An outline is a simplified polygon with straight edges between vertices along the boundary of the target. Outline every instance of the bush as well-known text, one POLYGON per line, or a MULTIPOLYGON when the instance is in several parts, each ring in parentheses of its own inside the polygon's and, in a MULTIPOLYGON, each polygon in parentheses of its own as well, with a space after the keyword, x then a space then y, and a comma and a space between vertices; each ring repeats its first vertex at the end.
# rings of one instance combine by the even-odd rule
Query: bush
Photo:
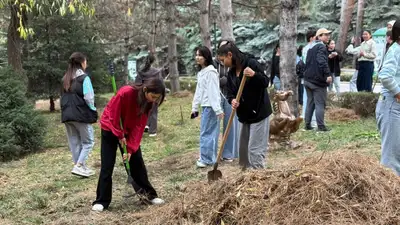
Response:
MULTIPOLYGON (((197 82, 195 79, 191 78, 180 78, 180 89, 183 90, 187 90, 194 93, 196 88, 197 82)), ((170 80, 166 80, 165 83, 166 87, 170 89, 171 89, 170 80)))
POLYGON ((359 115, 363 117, 367 117, 374 116, 375 114, 376 105, 379 97, 379 94, 375 93, 365 92, 345 92, 347 93, 342 93, 339 99, 339 103, 340 107, 349 109, 353 109, 357 115, 359 115))
POLYGON ((34 108, 28 100, 24 92, 25 88, 18 77, 19 75, 14 72, 9 68, 2 68, 0 71, 0 149, 0 161, 9 160, 25 154, 39 150, 42 145, 45 132, 45 122, 43 117, 38 112, 34 111, 34 108))

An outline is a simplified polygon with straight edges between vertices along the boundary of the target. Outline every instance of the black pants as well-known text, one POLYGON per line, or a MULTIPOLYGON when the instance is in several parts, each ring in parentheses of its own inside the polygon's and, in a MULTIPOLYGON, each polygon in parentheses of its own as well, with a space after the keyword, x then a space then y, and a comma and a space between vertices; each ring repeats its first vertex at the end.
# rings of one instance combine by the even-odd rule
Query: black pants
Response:
POLYGON ((303 100, 304 86, 301 82, 301 80, 299 77, 298 82, 298 97, 299 103, 301 106, 302 104, 304 108, 305 105, 303 105, 303 100))
POLYGON ((374 63, 369 61, 360 61, 359 64, 359 70, 357 80, 357 88, 358 92, 364 91, 368 92, 372 92, 373 78, 374 67, 374 63))
MULTIPOLYGON (((116 159, 116 155, 117 149, 119 145, 119 141, 117 137, 113 133, 109 131, 101 130, 101 169, 97 189, 97 195, 96 199, 92 204, 101 204, 104 208, 108 208, 111 202, 112 196, 112 176, 116 159)), ((135 191, 139 194, 145 195, 149 200, 151 200, 157 197, 157 193, 150 183, 148 179, 147 171, 145 166, 140 147, 135 153, 131 155, 130 162, 129 161, 131 175, 133 179, 136 184, 135 191)), ((120 148, 121 154, 123 153, 122 148, 120 148)))
POLYGON ((158 104, 154 104, 153 108, 148 119, 147 126, 149 126, 149 130, 148 133, 151 134, 156 134, 157 132, 157 128, 158 110, 158 104))
POLYGON ((327 96, 327 88, 325 87, 320 87, 307 83, 309 84, 305 84, 305 87, 307 95, 307 102, 305 116, 305 123, 307 127, 311 127, 311 122, 314 111, 315 109, 315 114, 317 122, 318 128, 323 128, 325 127, 324 118, 327 96))

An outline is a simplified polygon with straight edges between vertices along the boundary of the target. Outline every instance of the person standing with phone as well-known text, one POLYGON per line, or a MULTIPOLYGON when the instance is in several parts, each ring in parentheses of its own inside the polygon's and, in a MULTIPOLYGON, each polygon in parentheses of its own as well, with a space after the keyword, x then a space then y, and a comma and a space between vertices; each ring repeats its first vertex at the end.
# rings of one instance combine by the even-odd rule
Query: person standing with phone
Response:
POLYGON ((333 78, 333 83, 329 85, 329 91, 332 91, 334 85, 336 92, 336 96, 340 96, 340 76, 341 72, 340 63, 341 62, 343 58, 341 54, 335 50, 335 41, 333 40, 329 40, 327 45, 328 53, 328 62, 329 68, 333 78))
POLYGON ((221 99, 219 83, 219 76, 218 72, 213 65, 213 61, 211 52, 205 45, 196 49, 196 55, 195 59, 198 66, 197 85, 192 104, 192 110, 191 119, 198 117, 199 105, 202 107, 202 111, 200 129, 200 156, 196 163, 197 168, 204 168, 215 163, 217 155, 220 121, 224 116, 223 110, 221 106, 221 99))

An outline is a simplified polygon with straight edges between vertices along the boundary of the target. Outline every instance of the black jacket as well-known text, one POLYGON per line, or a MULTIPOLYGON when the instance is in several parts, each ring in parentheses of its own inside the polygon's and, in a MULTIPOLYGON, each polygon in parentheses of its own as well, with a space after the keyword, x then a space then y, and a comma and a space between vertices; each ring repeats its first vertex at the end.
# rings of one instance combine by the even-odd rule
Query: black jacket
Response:
POLYGON ((328 57, 328 62, 329 68, 331 73, 335 74, 336 77, 340 76, 341 72, 340 63, 341 62, 343 58, 341 54, 337 51, 336 50, 330 51, 328 49, 328 56, 333 52, 335 52, 339 55, 335 56, 337 57, 331 58, 328 57))
POLYGON ((307 54, 305 71, 304 76, 305 81, 306 81, 320 87, 326 87, 330 85, 327 82, 327 78, 331 75, 328 63, 328 52, 325 44, 319 41, 315 41, 313 46, 309 49, 307 54))
POLYGON ((237 115, 240 122, 250 124, 259 122, 270 116, 272 112, 271 105, 269 97, 267 90, 269 83, 269 79, 264 72, 260 64, 256 60, 252 58, 247 57, 242 61, 243 68, 241 72, 239 77, 236 76, 236 68, 231 68, 228 73, 227 92, 227 98, 230 104, 234 98, 235 99, 239 89, 240 83, 243 77, 243 72, 245 68, 250 67, 255 73, 254 77, 248 77, 245 84, 241 98, 239 102, 240 104, 237 110, 237 115))
POLYGON ((84 98, 83 89, 83 82, 87 75, 81 75, 72 80, 70 91, 66 92, 63 92, 61 98, 60 102, 61 108, 61 117, 62 123, 69 122, 94 123, 96 123, 98 116, 97 112, 90 109, 86 102, 84 98))

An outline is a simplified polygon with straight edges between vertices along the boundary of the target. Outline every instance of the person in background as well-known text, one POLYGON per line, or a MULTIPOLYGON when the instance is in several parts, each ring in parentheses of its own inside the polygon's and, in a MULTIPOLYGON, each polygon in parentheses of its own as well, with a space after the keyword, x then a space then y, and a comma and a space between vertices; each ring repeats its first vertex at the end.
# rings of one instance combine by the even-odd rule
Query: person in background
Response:
POLYGON ((378 67, 378 71, 380 71, 383 65, 384 59, 387 52, 389 48, 392 45, 393 41, 392 32, 391 30, 386 32, 386 45, 384 49, 383 50, 382 58, 380 62, 378 67))
POLYGON ((82 177, 88 177, 94 175, 94 171, 86 166, 86 162, 91 151, 92 151, 94 144, 94 132, 92 124, 96 123, 98 116, 95 105, 94 99, 94 92, 90 78, 85 72, 87 65, 87 59, 85 55, 79 52, 75 52, 69 57, 68 68, 63 78, 63 90, 60 103, 61 107, 61 118, 66 128, 70 151, 72 152, 72 157, 74 164, 74 166, 71 173, 82 177))
MULTIPOLYGON (((220 76, 221 105, 224 112, 223 127, 223 133, 225 133, 230 116, 232 112, 232 107, 229 103, 227 99, 227 79, 229 68, 223 65, 223 63, 218 60, 217 56, 214 61, 214 64, 220 76)), ((224 146, 224 149, 222 155, 222 160, 226 162, 231 162, 238 157, 238 146, 239 142, 238 138, 239 134, 239 127, 237 115, 235 115, 229 132, 227 140, 224 146)), ((218 45, 218 47, 227 43, 229 41, 221 40, 218 45)))
POLYGON ((272 110, 267 88, 270 82, 261 65, 253 58, 240 51, 233 43, 228 42, 220 46, 217 52, 218 58, 225 66, 230 68, 228 73, 227 94, 228 101, 237 112, 238 119, 241 124, 239 151, 239 164, 245 169, 249 168, 254 169, 258 169, 265 168, 266 154, 268 148, 269 126, 269 117, 272 113, 272 110), (240 83, 244 76, 248 77, 243 90, 240 100, 236 102, 236 96, 239 90, 240 83))
POLYGON ((305 130, 311 130, 313 129, 311 125, 312 114, 316 111, 316 116, 318 128, 318 131, 329 131, 325 124, 324 118, 327 96, 327 88, 332 82, 332 75, 329 69, 328 60, 328 52, 326 46, 330 38, 331 31, 321 28, 316 32, 317 39, 308 51, 308 53, 304 77, 304 85, 306 89, 307 95, 307 105, 305 121, 305 130))
MULTIPOLYGON (((306 63, 307 55, 308 51, 313 45, 313 43, 316 39, 316 31, 314 30, 309 30, 306 35, 308 43, 303 49, 302 52, 302 59, 304 63, 305 65, 306 63)), ((303 91, 303 103, 302 114, 302 118, 305 118, 306 113, 307 101, 307 93, 304 86, 304 77, 301 82, 301 85, 302 83, 304 88, 303 91)), ((312 116, 311 125, 313 128, 317 127, 316 117, 315 112, 314 112, 312 116)))
MULTIPOLYGON (((357 92, 357 81, 359 69, 359 63, 358 59, 357 54, 360 48, 361 47, 357 47, 350 51, 347 49, 344 51, 348 54, 355 55, 356 57, 354 68, 355 70, 349 83, 349 88, 350 92, 357 92)), ((362 37, 357 37, 359 43, 363 42, 363 41, 362 37)))
POLYGON ((205 46, 203 46, 196 49, 196 55, 195 59, 198 66, 197 85, 192 104, 192 113, 191 118, 197 117, 199 110, 199 104, 202 108, 202 111, 200 127, 200 156, 196 163, 198 168, 204 168, 215 163, 216 161, 216 156, 218 148, 218 141, 220 129, 220 121, 224 116, 223 110, 221 106, 221 100, 219 75, 213 64, 212 54, 209 48, 205 46))
POLYGON ((358 56, 359 66, 357 81, 357 88, 358 92, 364 91, 368 92, 372 92, 372 78, 374 70, 374 61, 376 57, 376 44, 371 35, 371 31, 363 31, 363 41, 359 47, 355 48, 354 47, 355 38, 352 38, 351 43, 346 50, 346 52, 349 52, 358 56))
POLYGON ((279 44, 277 44, 273 52, 272 63, 271 76, 271 80, 274 86, 274 88, 276 91, 281 89, 280 72, 279 63, 280 65, 280 49, 279 44))
POLYGON ((335 86, 336 93, 336 97, 340 95, 340 76, 341 72, 340 63, 341 62, 343 58, 341 54, 335 49, 335 41, 333 40, 329 40, 327 45, 328 53, 328 62, 329 68, 333 78, 333 82, 329 87, 329 91, 333 91, 333 86, 335 86))
POLYGON ((398 136, 400 129, 400 21, 396 21, 393 26, 392 31, 393 43, 386 54, 382 68, 378 75, 382 85, 382 89, 380 97, 376 107, 376 116, 377 126, 381 135, 381 146, 382 150, 381 155, 381 164, 393 170, 397 176, 400 176, 400 140, 398 136))
POLYGON ((100 121, 101 127, 101 167, 96 194, 96 199, 92 204, 92 210, 100 212, 109 207, 112 199, 112 177, 116 159, 117 149, 119 146, 124 161, 127 160, 130 166, 130 172, 135 184, 135 192, 144 197, 146 201, 154 205, 163 204, 165 200, 159 199, 157 193, 149 181, 145 164, 142 156, 142 152, 140 144, 142 139, 144 129, 151 111, 155 104, 161 105, 165 96, 165 86, 163 81, 155 77, 146 80, 141 84, 126 85, 119 89, 115 96, 111 98, 104 110, 100 121), (127 146, 127 155, 122 150, 123 146, 127 146), (121 120, 123 129, 121 128, 120 122, 121 120))
POLYGON ((390 21, 387 23, 387 31, 391 31, 393 26, 396 21, 394 20, 390 21))
MULTIPOLYGON (((150 79, 155 78, 159 79, 163 81, 161 69, 157 69, 152 67, 152 63, 153 64, 155 60, 155 56, 151 54, 146 57, 146 58, 144 67, 139 71, 137 76, 135 80, 135 83, 139 85, 144 83, 145 81, 150 79)), ((148 132, 150 137, 154 137, 157 136, 157 132, 158 112, 158 106, 156 103, 152 109, 152 110, 145 128, 145 132, 148 132)))
POLYGON ((304 75, 305 65, 302 59, 302 55, 303 45, 300 45, 297 50, 296 63, 296 74, 298 78, 298 92, 299 104, 303 106, 304 108, 303 102, 304 84, 303 86, 302 80, 304 79, 304 75))

